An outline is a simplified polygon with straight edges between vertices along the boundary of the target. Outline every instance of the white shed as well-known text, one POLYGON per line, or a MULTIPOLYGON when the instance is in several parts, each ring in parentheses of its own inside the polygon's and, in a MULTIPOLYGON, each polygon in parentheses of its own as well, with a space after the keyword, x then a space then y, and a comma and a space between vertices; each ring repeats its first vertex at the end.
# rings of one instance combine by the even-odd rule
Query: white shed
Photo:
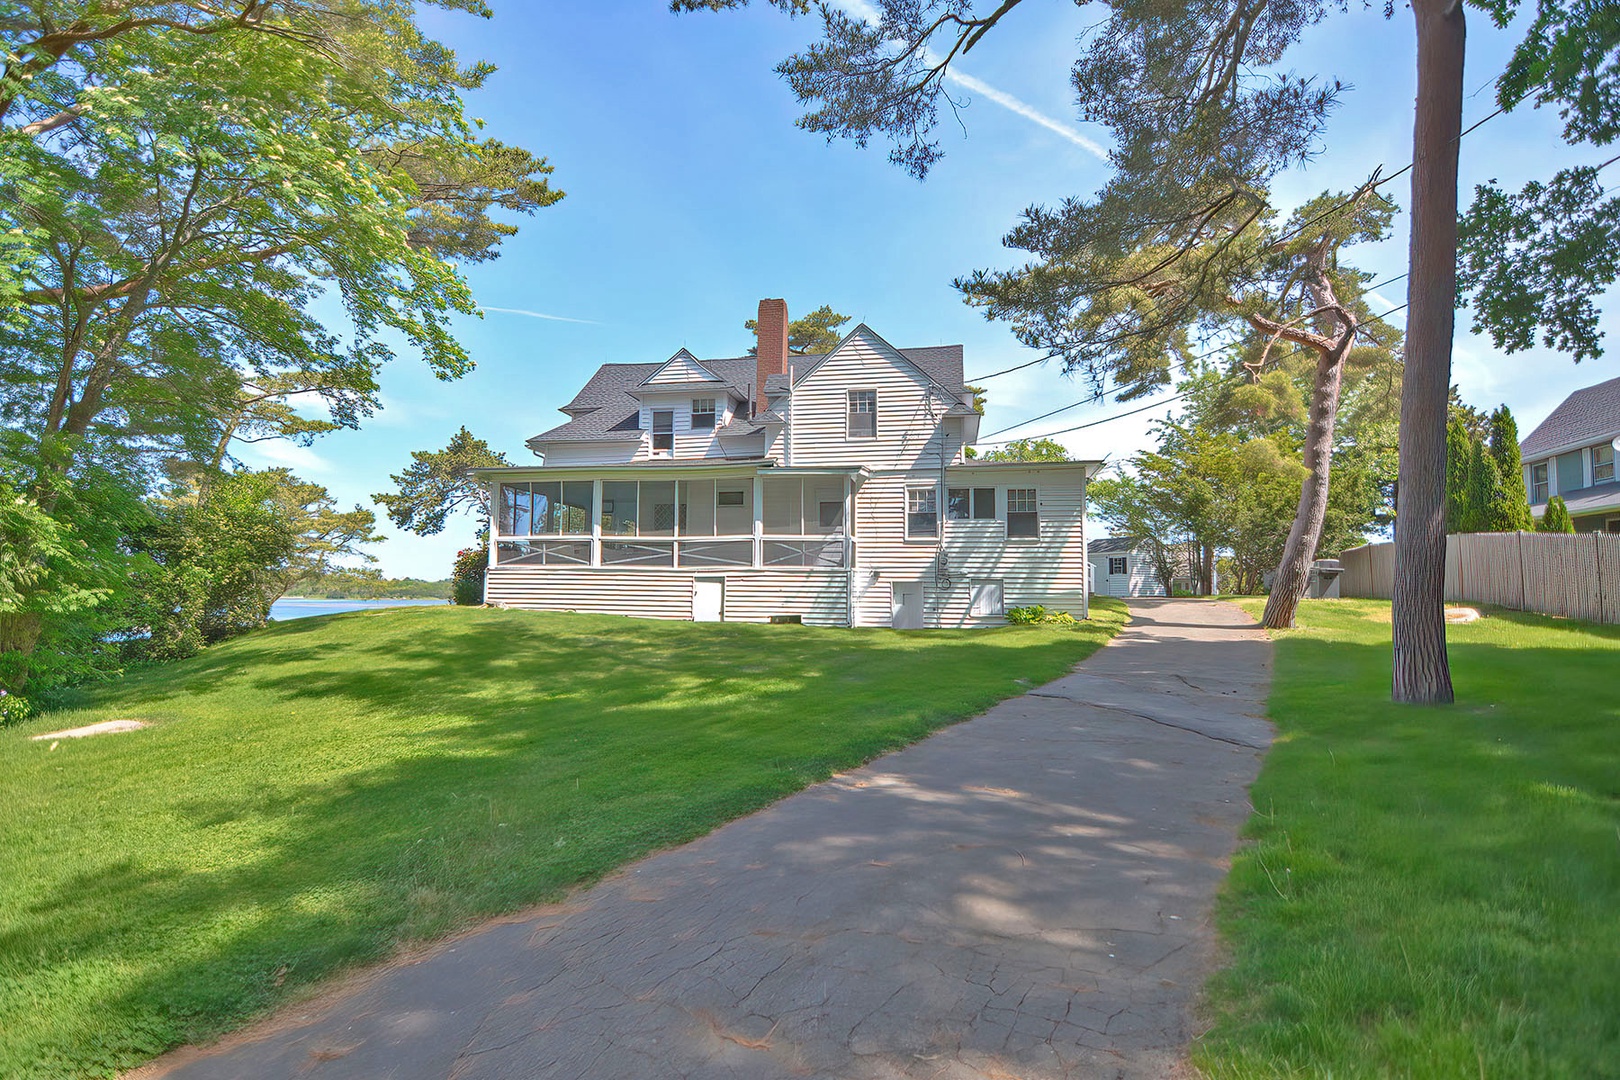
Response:
POLYGON ((1127 597, 1136 596, 1166 596, 1166 591, 1157 574, 1143 542, 1134 537, 1107 537, 1091 541, 1087 550, 1091 566, 1092 593, 1099 595, 1127 597))

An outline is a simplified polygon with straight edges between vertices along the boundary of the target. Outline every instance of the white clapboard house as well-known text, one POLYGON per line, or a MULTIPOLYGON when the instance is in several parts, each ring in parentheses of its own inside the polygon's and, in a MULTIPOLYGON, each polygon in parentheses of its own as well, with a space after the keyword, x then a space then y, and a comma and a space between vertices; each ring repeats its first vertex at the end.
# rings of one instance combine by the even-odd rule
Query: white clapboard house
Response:
POLYGON ((1088 545, 1088 555, 1092 568, 1092 591, 1098 594, 1119 597, 1161 597, 1167 595, 1145 542, 1136 537, 1107 537, 1092 539, 1088 545))
POLYGON ((682 348, 664 363, 604 364, 563 410, 568 421, 527 441, 543 464, 482 470, 495 511, 485 600, 494 605, 659 618, 929 628, 997 625, 1008 607, 1037 604, 1083 617, 1087 614, 1085 486, 1100 462, 980 464, 965 457, 981 421, 963 377, 961 345, 898 350, 862 324, 825 355, 789 354, 787 305, 768 299, 759 305, 758 357, 702 360, 682 348))

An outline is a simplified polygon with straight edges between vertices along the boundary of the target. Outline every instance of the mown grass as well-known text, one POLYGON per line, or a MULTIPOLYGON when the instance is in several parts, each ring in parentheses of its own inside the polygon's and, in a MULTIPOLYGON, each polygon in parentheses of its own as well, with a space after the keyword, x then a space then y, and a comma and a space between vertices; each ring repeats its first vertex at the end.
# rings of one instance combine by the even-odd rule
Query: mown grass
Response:
POLYGON ((1375 601, 1327 601, 1302 604, 1299 630, 1278 634, 1270 713, 1280 734, 1251 793, 1256 810, 1223 896, 1219 918, 1231 965, 1212 981, 1207 997, 1215 1027, 1200 1043, 1195 1060, 1211 1077, 1620 1077, 1620 629, 1507 612, 1449 630, 1457 704, 1450 708, 1391 705, 1389 604, 1375 601))
POLYGON ((419 607, 350 614, 283 624, 85 695, 80 706, 0 734, 0 1077, 108 1076, 176 1045, 221 1033, 345 966, 382 958, 401 943, 441 935, 480 917, 554 897, 649 851, 696 837, 730 819, 1063 673, 1105 641, 1127 618, 1119 602, 1098 601, 1093 622, 1075 631, 1034 627, 913 633, 650 622, 598 616, 419 607), (28 735, 123 717, 150 721, 149 729, 47 745, 28 735))

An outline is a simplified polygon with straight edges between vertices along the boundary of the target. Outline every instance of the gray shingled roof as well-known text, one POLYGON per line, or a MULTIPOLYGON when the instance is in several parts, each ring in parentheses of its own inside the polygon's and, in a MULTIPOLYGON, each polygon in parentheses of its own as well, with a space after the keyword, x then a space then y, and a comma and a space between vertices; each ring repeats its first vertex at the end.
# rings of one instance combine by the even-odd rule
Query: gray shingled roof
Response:
MULTIPOLYGON (((639 420, 640 402, 632 393, 665 362, 638 364, 603 364, 580 391, 562 410, 574 418, 531 438, 529 442, 632 441, 640 437, 639 420)), ((937 383, 949 390, 958 391, 963 386, 961 345, 952 345, 899 350, 903 355, 937 383)), ((756 357, 751 356, 727 359, 698 361, 724 381, 727 388, 744 402, 750 397, 756 374, 756 357)), ((720 434, 733 437, 745 433, 736 422, 720 434)), ((819 359, 818 355, 794 356, 794 361, 819 359)), ((768 384, 779 376, 767 376, 768 384)), ((759 430, 750 424, 747 431, 759 430)))
POLYGON ((1133 537, 1105 537, 1091 540, 1087 545, 1089 554, 1124 554, 1134 552, 1141 542, 1139 538, 1133 537))
POLYGON ((1620 433, 1620 377, 1573 392, 1521 443, 1521 460, 1528 460, 1571 447, 1608 441, 1620 433))
POLYGON ((1570 491, 1566 493, 1560 493, 1571 515, 1576 516, 1598 513, 1620 508, 1620 483, 1610 482, 1570 491))

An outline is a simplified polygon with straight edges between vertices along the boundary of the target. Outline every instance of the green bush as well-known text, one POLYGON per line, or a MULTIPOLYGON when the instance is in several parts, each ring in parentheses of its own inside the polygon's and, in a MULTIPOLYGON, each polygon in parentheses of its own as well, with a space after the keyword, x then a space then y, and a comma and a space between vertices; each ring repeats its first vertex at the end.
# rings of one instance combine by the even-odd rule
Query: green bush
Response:
POLYGON ((484 584, 488 563, 488 548, 483 545, 461 550, 457 554, 452 575, 452 603, 463 606, 478 606, 484 602, 484 584))
POLYGON ((1080 622, 1067 612, 1050 612, 1042 604, 1008 609, 1006 616, 1009 621, 1016 624, 1037 624, 1070 627, 1078 626, 1080 622))
POLYGON ((32 707, 27 699, 19 695, 11 694, 0 688, 0 728, 8 727, 22 722, 30 717, 33 711, 32 707))
POLYGON ((1560 496, 1554 495, 1549 500, 1539 524, 1539 532, 1572 534, 1576 531, 1566 503, 1560 496))

